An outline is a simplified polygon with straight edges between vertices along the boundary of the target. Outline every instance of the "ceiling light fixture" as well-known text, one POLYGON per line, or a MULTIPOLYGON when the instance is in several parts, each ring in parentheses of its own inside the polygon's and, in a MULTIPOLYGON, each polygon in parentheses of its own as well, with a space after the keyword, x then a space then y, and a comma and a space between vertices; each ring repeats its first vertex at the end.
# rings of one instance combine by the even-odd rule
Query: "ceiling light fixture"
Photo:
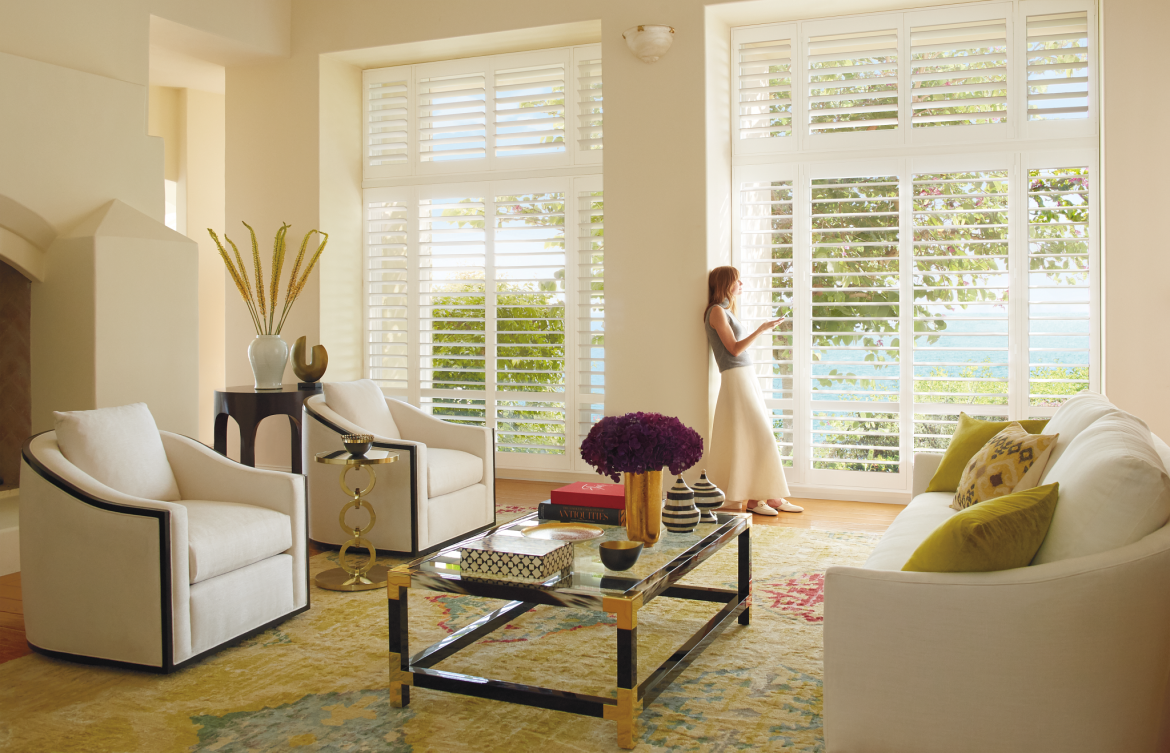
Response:
POLYGON ((632 53, 644 62, 653 63, 666 53, 673 41, 675 31, 673 27, 666 25, 656 25, 644 24, 632 28, 623 33, 623 37, 632 53))

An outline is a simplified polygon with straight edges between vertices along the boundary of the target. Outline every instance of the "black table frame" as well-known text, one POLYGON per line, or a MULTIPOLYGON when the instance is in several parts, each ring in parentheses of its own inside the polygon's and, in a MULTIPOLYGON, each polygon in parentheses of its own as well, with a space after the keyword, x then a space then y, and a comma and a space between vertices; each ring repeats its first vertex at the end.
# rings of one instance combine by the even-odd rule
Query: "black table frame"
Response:
MULTIPOLYGON (((388 573, 389 649, 391 656, 390 698, 393 707, 402 708, 409 704, 411 686, 480 697, 617 721, 619 747, 633 748, 636 717, 686 669, 734 618, 742 625, 749 625, 752 588, 750 532, 751 514, 718 513, 718 527, 658 571, 622 593, 612 595, 555 586, 557 577, 536 588, 497 582, 476 581, 421 570, 421 564, 437 554, 395 568, 388 573), (494 680, 436 669, 435 665, 500 628, 538 605, 593 609, 614 613, 617 621, 617 699, 494 680), (723 604, 722 608, 640 684, 637 669, 637 611, 658 596, 723 604), (482 617, 439 642, 410 656, 408 593, 410 587, 506 600, 510 603, 482 617), (733 539, 738 539, 738 578, 735 590, 676 584, 681 579, 733 539)), ((535 513, 519 520, 537 522, 535 513)))
POLYGON ((240 434, 240 463, 255 468, 255 440, 260 423, 269 416, 287 415, 290 425, 290 472, 298 474, 302 472, 301 414, 304 400, 322 392, 321 383, 312 383, 310 387, 303 387, 298 384, 284 384, 280 390, 260 390, 250 386, 229 387, 214 392, 214 450, 222 455, 227 456, 227 433, 229 416, 236 420, 240 434))

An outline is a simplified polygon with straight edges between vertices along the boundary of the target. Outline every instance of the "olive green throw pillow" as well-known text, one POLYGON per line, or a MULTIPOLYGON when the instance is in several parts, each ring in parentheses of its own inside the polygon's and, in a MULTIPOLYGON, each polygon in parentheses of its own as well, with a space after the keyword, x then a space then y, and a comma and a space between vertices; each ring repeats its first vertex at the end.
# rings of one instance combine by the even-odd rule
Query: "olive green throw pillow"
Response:
POLYGON ((1054 483, 981 502, 959 512, 942 524, 923 541, 902 569, 906 571, 937 572, 980 572, 1006 570, 1029 565, 1044 540, 1053 517, 1059 494, 1059 485, 1054 483))
MULTIPOLYGON (((926 492, 956 492, 965 468, 973 456, 978 452, 994 437, 1009 426, 1010 421, 986 421, 970 417, 965 413, 961 413, 958 424, 940 464, 927 487, 926 492)), ((1029 434, 1040 434, 1049 420, 1044 420, 1023 420, 1018 422, 1029 434)))

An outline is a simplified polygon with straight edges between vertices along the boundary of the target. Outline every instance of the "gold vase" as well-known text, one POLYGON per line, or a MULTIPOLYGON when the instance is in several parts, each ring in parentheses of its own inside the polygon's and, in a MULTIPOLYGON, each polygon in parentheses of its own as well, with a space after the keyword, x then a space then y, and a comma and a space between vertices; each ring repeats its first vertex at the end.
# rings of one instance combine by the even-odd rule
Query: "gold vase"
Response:
POLYGON ((648 548, 657 543, 661 535, 662 491, 662 470, 639 473, 624 473, 626 522, 627 538, 631 541, 640 541, 648 548))

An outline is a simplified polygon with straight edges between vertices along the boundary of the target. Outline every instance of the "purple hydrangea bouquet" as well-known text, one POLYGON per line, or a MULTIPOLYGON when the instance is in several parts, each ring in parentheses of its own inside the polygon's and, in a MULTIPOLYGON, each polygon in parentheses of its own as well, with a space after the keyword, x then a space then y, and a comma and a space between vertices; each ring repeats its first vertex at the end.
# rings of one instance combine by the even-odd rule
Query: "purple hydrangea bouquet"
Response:
POLYGON ((581 446, 581 457, 602 475, 608 476, 616 482, 621 481, 620 473, 642 473, 659 471, 666 465, 672 475, 678 475, 698 462, 703 452, 703 439, 697 432, 685 425, 677 418, 655 413, 636 412, 606 417, 593 426, 581 446))

